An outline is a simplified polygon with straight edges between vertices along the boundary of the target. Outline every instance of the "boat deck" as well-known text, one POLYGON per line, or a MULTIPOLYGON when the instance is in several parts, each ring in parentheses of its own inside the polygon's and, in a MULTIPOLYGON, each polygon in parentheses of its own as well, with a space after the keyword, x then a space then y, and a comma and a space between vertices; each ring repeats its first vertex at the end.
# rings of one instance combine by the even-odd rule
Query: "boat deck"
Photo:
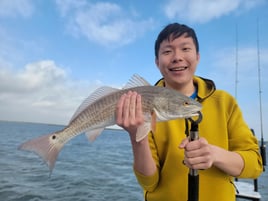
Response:
POLYGON ((236 193, 236 197, 238 198, 242 198, 248 200, 256 201, 260 201, 261 200, 261 196, 259 192, 257 191, 255 191, 255 186, 253 184, 246 182, 239 181, 235 181, 234 183, 236 187, 238 192, 236 193))

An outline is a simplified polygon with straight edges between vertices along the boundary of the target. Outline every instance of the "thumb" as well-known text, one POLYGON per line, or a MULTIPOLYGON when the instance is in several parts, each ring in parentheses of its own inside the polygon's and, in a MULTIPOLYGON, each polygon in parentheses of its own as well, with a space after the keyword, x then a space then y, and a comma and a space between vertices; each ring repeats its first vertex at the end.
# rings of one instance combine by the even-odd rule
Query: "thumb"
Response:
POLYGON ((180 149, 184 149, 187 144, 189 143, 189 139, 188 138, 184 138, 186 139, 183 139, 179 146, 180 149))

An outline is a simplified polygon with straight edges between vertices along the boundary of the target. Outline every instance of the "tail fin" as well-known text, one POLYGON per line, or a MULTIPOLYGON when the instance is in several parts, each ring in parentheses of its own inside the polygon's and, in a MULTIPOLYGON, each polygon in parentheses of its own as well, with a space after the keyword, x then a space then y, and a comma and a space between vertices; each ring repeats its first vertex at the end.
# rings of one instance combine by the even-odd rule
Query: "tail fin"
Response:
POLYGON ((41 157, 44 160, 48 166, 50 171, 50 176, 54 167, 57 157, 64 144, 60 143, 57 139, 57 135, 55 133, 51 133, 53 134, 44 135, 40 137, 27 141, 24 143, 20 145, 18 149, 23 150, 31 151, 35 153, 41 157))

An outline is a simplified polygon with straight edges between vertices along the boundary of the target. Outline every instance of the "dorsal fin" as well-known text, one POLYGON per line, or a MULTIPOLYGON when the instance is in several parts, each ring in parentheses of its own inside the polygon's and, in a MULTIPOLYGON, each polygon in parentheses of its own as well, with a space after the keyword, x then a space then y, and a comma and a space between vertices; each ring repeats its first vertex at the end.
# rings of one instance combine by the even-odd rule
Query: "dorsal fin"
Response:
POLYGON ((106 86, 104 86, 97 89, 84 100, 73 115, 70 121, 71 122, 86 108, 93 103, 99 99, 105 96, 118 91, 119 89, 114 88, 106 86))
POLYGON ((149 83, 143 78, 137 74, 134 74, 130 79, 127 84, 123 87, 123 89, 127 89, 140 86, 150 86, 151 84, 149 83))
MULTIPOLYGON (((91 104, 93 103, 102 97, 118 91, 119 89, 114 88, 106 86, 104 86, 97 89, 87 98, 83 101, 76 111, 72 117, 70 121, 71 122, 86 108, 91 104)), ((134 74, 130 79, 127 84, 122 88, 125 89, 141 86, 150 86, 150 83, 149 83, 143 78, 137 74, 134 74)))

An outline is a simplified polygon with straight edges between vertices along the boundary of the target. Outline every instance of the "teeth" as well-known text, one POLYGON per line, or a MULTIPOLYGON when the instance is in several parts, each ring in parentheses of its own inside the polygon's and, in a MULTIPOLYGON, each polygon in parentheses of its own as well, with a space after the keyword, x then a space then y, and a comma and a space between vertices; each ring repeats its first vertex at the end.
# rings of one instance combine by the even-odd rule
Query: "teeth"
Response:
POLYGON ((179 71, 184 70, 188 67, 175 67, 177 68, 172 68, 171 71, 179 71))

